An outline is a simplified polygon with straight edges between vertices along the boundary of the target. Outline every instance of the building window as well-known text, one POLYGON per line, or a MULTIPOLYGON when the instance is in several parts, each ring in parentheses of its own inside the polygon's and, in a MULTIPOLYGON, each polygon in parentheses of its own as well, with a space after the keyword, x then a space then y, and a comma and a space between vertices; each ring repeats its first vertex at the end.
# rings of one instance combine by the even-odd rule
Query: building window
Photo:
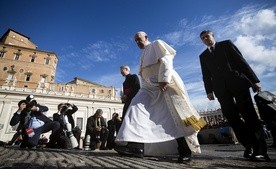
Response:
POLYGON ((8 80, 13 80, 14 76, 14 73, 10 72, 8 75, 8 80))
POLYGON ((3 58, 5 53, 8 51, 4 49, 7 47, 3 46, 3 48, 0 52, 0 58, 3 58))
POLYGON ((36 52, 35 52, 31 55, 30 54, 31 59, 31 62, 35 62, 35 60, 37 56, 36 57, 36 52))
POLYGON ((46 74, 42 74, 41 77, 41 78, 40 82, 43 83, 47 83, 47 75, 46 74))
POLYGON ((31 58, 31 62, 34 62, 35 61, 35 57, 33 55, 31 58))
POLYGON ((26 75, 25 81, 30 81, 30 80, 32 73, 33 72, 28 71, 24 74, 26 75))
POLYGON ((30 81, 31 76, 32 75, 28 74, 26 75, 26 79, 24 80, 29 81, 30 81))
POLYGON ((77 118, 76 126, 78 126, 82 131, 83 127, 83 118, 77 118))
POLYGON ((65 90, 64 86, 61 86, 59 89, 59 91, 64 91, 65 90))
POLYGON ((6 52, 0 51, 0 58, 3 58, 5 53, 6 52))
POLYGON ((49 65, 48 64, 50 63, 50 59, 49 58, 45 58, 45 64, 49 65))
POLYGON ((100 90, 101 93, 105 93, 104 92, 103 88, 102 90, 100 90))
POLYGON ((3 71, 7 71, 8 68, 7 67, 3 67, 3 71))
POLYGON ((96 89, 92 89, 91 91, 94 95, 96 93, 96 89))
POLYGON ((18 49, 18 50, 15 54, 14 52, 15 55, 14 60, 19 60, 20 55, 22 54, 20 49, 18 49))
POLYGON ((41 76, 41 78, 40 82, 42 83, 46 83, 46 77, 41 76))
POLYGON ((51 60, 50 55, 49 53, 48 55, 45 59, 45 64, 47 64, 47 66, 50 62, 50 58, 51 60))
POLYGON ((15 60, 19 60, 20 54, 16 53, 14 59, 15 60))

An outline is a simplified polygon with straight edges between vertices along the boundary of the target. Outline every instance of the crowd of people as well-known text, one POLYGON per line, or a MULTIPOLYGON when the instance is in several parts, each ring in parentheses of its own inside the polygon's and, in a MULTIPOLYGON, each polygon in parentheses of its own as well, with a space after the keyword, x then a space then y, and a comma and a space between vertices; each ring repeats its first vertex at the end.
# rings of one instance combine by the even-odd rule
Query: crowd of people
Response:
MULTIPOLYGON (((205 120, 200 116, 191 103, 183 81, 173 67, 173 61, 176 56, 176 52, 172 47, 162 40, 150 41, 148 35, 141 31, 135 34, 134 40, 141 51, 139 70, 140 80, 136 74, 130 74, 130 66, 121 66, 120 70, 125 79, 121 99, 124 106, 121 119, 117 113, 112 114, 112 119, 106 123, 102 116, 103 110, 97 109, 94 115, 88 118, 85 134, 84 145, 93 150, 99 146, 99 150, 115 149, 121 156, 133 156, 142 158, 146 155, 162 155, 175 153, 179 155, 177 163, 185 163, 191 161, 193 153, 202 153, 197 135, 202 128, 212 127, 218 124, 206 125, 205 120)), ((216 42, 213 31, 205 30, 198 35, 207 48, 199 55, 205 91, 209 100, 218 100, 227 123, 233 130, 239 142, 245 148, 243 157, 253 161, 270 161, 267 151, 267 147, 263 129, 263 125, 255 110, 249 89, 252 88, 254 92, 261 90, 260 81, 239 50, 230 40, 216 42)), ((80 130, 74 123, 72 115, 77 109, 76 105, 65 103, 58 104, 58 111, 54 116, 54 120, 51 120, 42 113, 49 109, 40 105, 28 98, 18 103, 19 108, 11 120, 10 125, 19 124, 15 137, 22 136, 21 147, 34 148, 38 143, 40 134, 51 131, 47 147, 68 148, 79 148, 80 138, 80 130)), ((220 125, 226 122, 222 121, 220 125)))
POLYGON ((229 124, 225 118, 221 118, 215 119, 212 118, 207 121, 205 122, 207 123, 204 127, 203 129, 216 128, 222 127, 229 126, 229 124))
MULTIPOLYGON (((18 109, 13 115, 10 121, 11 126, 17 126, 17 131, 14 135, 12 139, 8 143, 8 145, 17 145, 21 148, 26 148, 35 149, 43 145, 47 148, 72 149, 80 149, 81 133, 81 129, 75 125, 73 114, 79 109, 76 105, 68 103, 60 103, 57 107, 58 112, 53 114, 53 120, 45 116, 44 112, 48 111, 48 107, 38 104, 36 100, 33 99, 34 95, 29 95, 26 100, 22 100, 18 102, 18 109), (48 133, 46 132, 51 132, 49 139, 45 137, 44 133, 48 133)), ((97 109, 94 115, 93 115, 87 119, 87 123, 85 136, 90 138, 89 142, 89 146, 92 150, 96 149, 97 143, 101 143, 100 150, 114 149, 115 145, 115 137, 121 123, 121 119, 118 113, 114 113, 112 119, 107 122, 105 120, 102 116, 103 112, 102 109, 97 109)))

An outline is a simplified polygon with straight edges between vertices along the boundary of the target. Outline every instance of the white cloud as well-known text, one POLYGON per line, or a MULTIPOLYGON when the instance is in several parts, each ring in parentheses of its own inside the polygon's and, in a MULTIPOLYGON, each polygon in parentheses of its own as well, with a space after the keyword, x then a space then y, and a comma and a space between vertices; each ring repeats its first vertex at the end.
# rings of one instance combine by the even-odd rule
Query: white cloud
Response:
POLYGON ((275 39, 276 25, 276 18, 275 11, 268 9, 262 9, 264 10, 260 10, 256 13, 251 13, 244 15, 236 25, 236 29, 239 30, 248 35, 260 35, 258 34, 267 35, 272 35, 275 39))
POLYGON ((235 42, 236 45, 239 46, 240 49, 245 57, 250 61, 256 62, 260 64, 262 64, 269 67, 276 67, 276 48, 272 46, 265 46, 265 39, 267 39, 263 36, 258 35, 254 36, 238 36, 236 41, 235 42))
POLYGON ((276 71, 275 66, 276 68, 276 46, 275 48, 276 40, 276 18, 275 11, 268 9, 264 9, 256 12, 248 13, 240 19, 234 23, 234 26, 237 34, 235 43, 239 48, 245 57, 252 66, 256 73, 261 77, 271 78, 270 82, 275 82, 276 71), (243 34, 238 34, 240 32, 243 34))
POLYGON ((104 62, 109 61, 113 59, 116 59, 116 53, 115 53, 113 44, 102 41, 99 41, 99 42, 92 44, 88 45, 88 47, 82 49, 82 51, 85 57, 90 60, 94 62, 104 62))

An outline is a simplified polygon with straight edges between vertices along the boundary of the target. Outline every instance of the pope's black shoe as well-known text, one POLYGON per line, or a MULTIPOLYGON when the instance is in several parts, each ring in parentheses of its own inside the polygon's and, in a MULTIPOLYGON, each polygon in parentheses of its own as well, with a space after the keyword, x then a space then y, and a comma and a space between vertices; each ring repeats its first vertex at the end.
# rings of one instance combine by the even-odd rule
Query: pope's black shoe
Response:
POLYGON ((117 154, 128 156, 133 156, 141 158, 143 158, 144 154, 144 153, 143 149, 135 148, 130 148, 126 146, 117 146, 113 149, 119 153, 117 154))
POLYGON ((125 146, 117 146, 113 149, 117 152, 118 152, 119 155, 127 155, 128 156, 129 155, 130 157, 131 153, 130 154, 129 149, 125 146))
POLYGON ((189 156, 179 156, 178 159, 177 163, 187 163, 191 161, 191 157, 189 156))
POLYGON ((144 153, 143 149, 135 148, 131 148, 132 155, 139 158, 143 158, 144 157, 144 153))

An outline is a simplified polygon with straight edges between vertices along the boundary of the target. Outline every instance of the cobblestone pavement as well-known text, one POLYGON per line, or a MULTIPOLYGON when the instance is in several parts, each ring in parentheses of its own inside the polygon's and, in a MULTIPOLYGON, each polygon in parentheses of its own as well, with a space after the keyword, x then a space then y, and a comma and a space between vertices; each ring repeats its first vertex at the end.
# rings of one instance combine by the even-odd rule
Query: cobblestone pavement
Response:
POLYGON ((270 162, 252 162, 247 160, 242 157, 243 153, 243 149, 241 145, 225 144, 210 145, 201 145, 202 150, 202 154, 194 155, 193 160, 187 164, 176 164, 177 156, 155 157, 144 157, 143 159, 139 158, 121 156, 112 150, 97 150, 93 151, 77 150, 44 149, 31 150, 25 149, 20 149, 16 147, 0 147, 0 168, 13 168, 24 169, 28 168, 35 169, 60 169, 74 168, 87 169, 91 168, 96 169, 102 168, 109 169, 121 168, 128 169, 176 169, 180 168, 195 169, 205 168, 206 169, 219 169, 223 168, 240 169, 251 169, 255 168, 264 169, 276 169, 276 149, 269 148, 268 153, 272 161, 270 162))

